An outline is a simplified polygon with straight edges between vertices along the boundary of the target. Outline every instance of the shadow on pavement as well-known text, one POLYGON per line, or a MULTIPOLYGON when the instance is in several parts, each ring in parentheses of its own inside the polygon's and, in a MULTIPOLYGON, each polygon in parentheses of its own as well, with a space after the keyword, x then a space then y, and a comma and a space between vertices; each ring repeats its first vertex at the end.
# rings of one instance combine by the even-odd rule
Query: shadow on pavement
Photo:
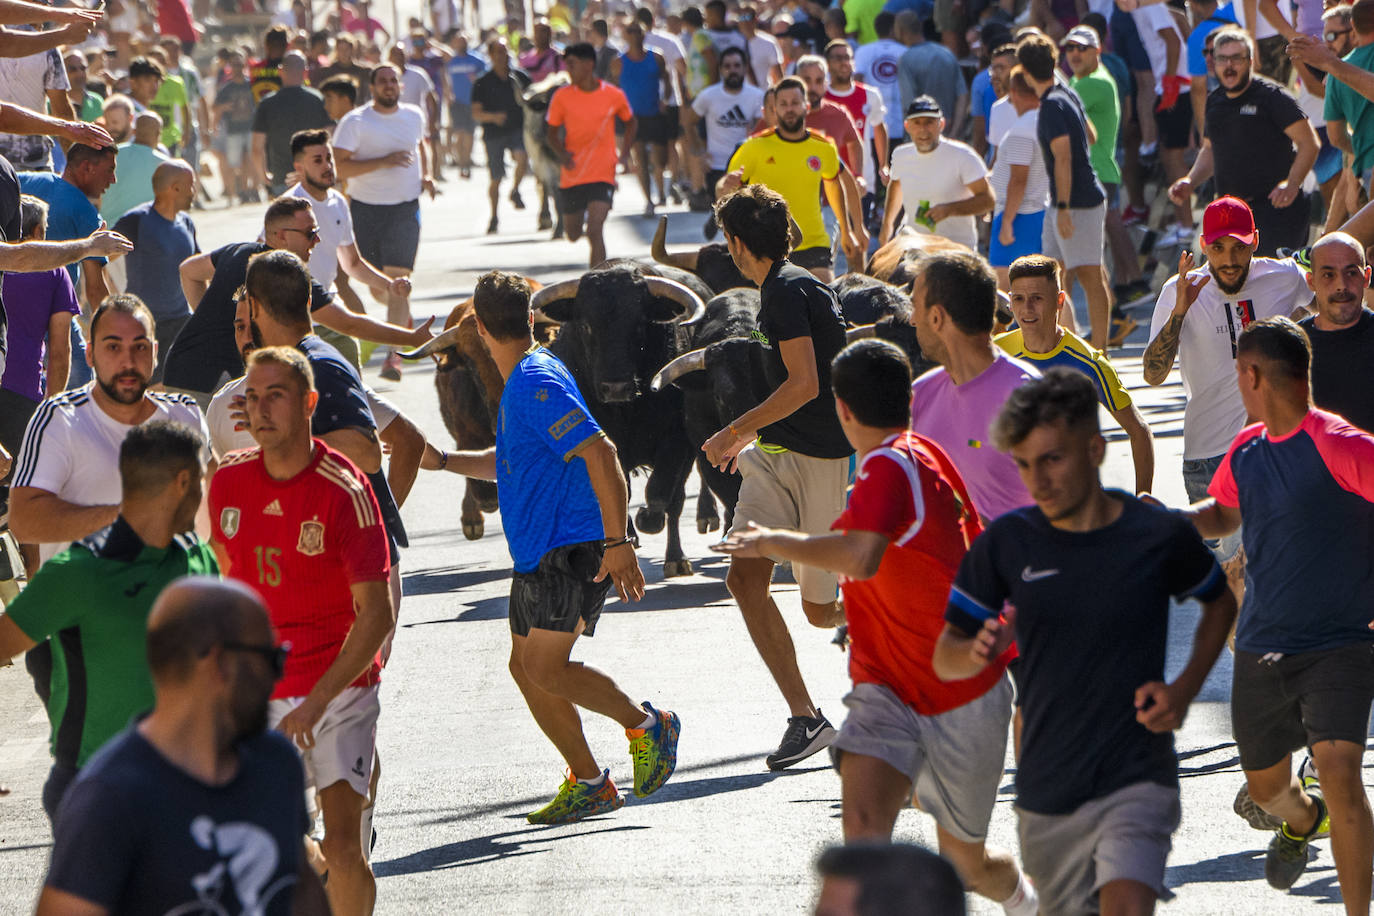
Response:
MULTIPOLYGON (((1261 848, 1229 853, 1212 858, 1166 868, 1165 883, 1168 888, 1177 888, 1191 883, 1246 882, 1258 879, 1263 880, 1265 851, 1261 848)), ((1266 844, 1270 835, 1257 831, 1255 835, 1259 843, 1266 844)))
MULTIPOLYGON (((583 837, 596 833, 648 830, 647 826, 626 824, 594 830, 571 833, 553 833, 534 827, 524 830, 504 832, 447 844, 386 861, 373 863, 373 871, 378 878, 415 874, 441 869, 492 862, 543 852, 541 845, 567 838, 583 837)), ((582 823, 595 824, 604 822, 604 818, 592 818, 582 823)))
POLYGON ((404 592, 406 597, 449 593, 464 588, 489 582, 510 578, 510 571, 506 569, 482 569, 459 571, 459 567, 447 567, 403 572, 404 592))

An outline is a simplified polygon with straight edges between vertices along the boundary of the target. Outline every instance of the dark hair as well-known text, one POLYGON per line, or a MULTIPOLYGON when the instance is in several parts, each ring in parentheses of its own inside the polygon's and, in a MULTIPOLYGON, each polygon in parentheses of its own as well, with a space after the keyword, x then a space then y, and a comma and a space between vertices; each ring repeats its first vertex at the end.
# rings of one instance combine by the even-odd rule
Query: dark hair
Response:
POLYGON ((805 83, 797 76, 794 75, 790 76, 786 76, 774 85, 775 94, 787 89, 797 90, 802 93, 803 99, 807 99, 807 91, 805 83))
POLYGON ((1058 53, 1052 41, 1042 34, 1031 34, 1019 42, 1017 49, 1018 62, 1024 67, 1030 77, 1041 83, 1053 80, 1058 60, 1058 53))
POLYGON ((117 156, 117 149, 114 145, 99 148, 90 146, 83 143, 73 143, 67 153, 67 167, 76 168, 89 163, 99 163, 109 157, 117 156))
POLYGON ((822 56, 828 60, 832 50, 842 49, 850 49, 848 41, 842 38, 838 38, 832 40, 825 45, 822 56))
POLYGON ((931 851, 913 845, 866 842, 828 848, 820 856, 816 866, 822 876, 852 880, 860 886, 855 911, 862 916, 902 916, 915 912, 952 916, 963 916, 966 912, 964 889, 958 874, 949 862, 931 851))
MULTIPOLYGON (((197 663, 211 653, 216 646, 242 640, 247 632, 245 608, 256 604, 244 586, 216 578, 187 576, 172 582, 155 603, 146 638, 146 658, 153 681, 160 683, 180 683, 189 677, 197 663), (184 582, 193 582, 201 586, 193 595, 182 596, 173 587, 184 582), (174 612, 157 613, 160 604, 177 601, 174 612)), ((257 614, 265 613, 258 604, 257 614)))
POLYGON ((332 33, 326 29, 319 29, 310 33, 309 40, 311 45, 322 43, 330 43, 332 40, 332 33))
POLYGON ((373 67, 369 73, 369 86, 375 85, 376 80, 381 71, 388 69, 396 72, 399 81, 401 74, 393 64, 383 62, 373 67))
POLYGON ((147 332, 148 337, 152 339, 156 325, 156 321, 151 311, 137 295, 130 293, 121 293, 108 296, 94 311, 90 324, 90 340, 93 342, 98 339, 98 326, 105 315, 112 312, 128 315, 141 323, 147 332))
POLYGON ((1056 290, 1061 289, 1058 261, 1042 254, 1032 254, 1016 258, 1009 267, 1008 273, 1009 283, 1025 277, 1042 277, 1050 280, 1056 290))
POLYGON ((302 154, 306 148, 319 145, 329 145, 330 139, 329 131, 323 129, 298 130, 291 136, 290 151, 293 160, 302 154))
POLYGON ((739 239, 746 249, 756 257, 779 261, 787 257, 790 247, 790 229, 788 205, 781 195, 761 184, 749 184, 717 201, 714 207, 717 222, 726 235, 739 239))
POLYGON ((578 58, 591 61, 595 61, 596 57, 596 52, 594 47, 588 42, 579 42, 568 45, 565 49, 563 55, 564 59, 571 58, 578 58))
POLYGON ((1041 378, 1027 381, 1014 389, 991 426, 991 438, 998 450, 1007 451, 1025 440, 1035 428, 1062 422, 1070 429, 1093 434, 1100 432, 1096 390, 1086 375, 1079 371, 1063 367, 1053 367, 1046 370, 1041 378))
POLYGON ((1108 27, 1106 18, 1102 14, 1095 12, 1090 12, 1082 18, 1079 23, 1093 29, 1097 33, 1100 44, 1106 41, 1108 27))
POLYGON ((894 27, 896 18, 894 13, 884 10, 875 17, 873 25, 876 34, 881 38, 885 38, 890 37, 894 27))
POLYGON ((912 371, 908 359, 899 347, 884 340, 870 338, 857 341, 844 348, 834 359, 831 366, 831 384, 835 397, 843 402, 862 425, 877 428, 907 427, 910 421, 912 371))
POLYGON ((592 21, 591 26, 592 30, 602 37, 609 38, 609 30, 608 25, 605 19, 599 18, 592 21))
POLYGON ((306 265, 292 252, 281 248, 256 254, 249 261, 245 281, 247 292, 275 322, 285 326, 299 326, 310 322, 311 279, 306 265))
POLYGON ((155 61, 143 55, 132 59, 130 63, 128 75, 131 80, 137 78, 147 76, 155 76, 161 80, 164 76, 164 69, 155 61))
POLYGON ((1257 358, 1269 364, 1287 378, 1296 381, 1308 382, 1311 360, 1311 345, 1306 332, 1287 317, 1279 316, 1253 322, 1242 331, 1237 344, 1237 355, 1257 358))
POLYGON ((695 6, 689 6, 682 11, 681 18, 683 22, 696 29, 702 28, 704 24, 704 19, 701 10, 695 6))
POLYGON ((161 490, 183 470, 188 470, 195 474, 202 470, 201 458, 204 442, 199 433, 182 423, 168 420, 156 420, 133 427, 126 435, 119 449, 119 470, 123 494, 127 497, 132 494, 149 494, 161 490))
POLYGON ((528 281, 520 275, 494 269, 479 277, 474 290, 474 311, 492 337, 501 341, 527 339, 530 333, 531 297, 531 288, 528 281))
POLYGON ((718 64, 723 63, 727 55, 737 55, 740 59, 743 66, 748 67, 748 57, 744 49, 738 46, 731 45, 721 50, 718 60, 718 64))
POLYGON ((935 304, 940 304, 958 329, 967 334, 988 333, 994 328, 997 303, 997 283, 996 276, 983 258, 970 252, 939 252, 926 258, 922 276, 926 300, 921 305, 928 308, 935 304))
POLYGON ((705 9, 717 9, 723 17, 728 9, 725 0, 709 0, 705 5, 705 9))
POLYGON ((293 219, 296 214, 310 207, 310 203, 305 198, 292 195, 284 195, 273 200, 265 212, 264 217, 264 229, 270 231, 282 223, 293 219))
POLYGON ((289 31, 283 26, 279 25, 275 25, 268 28, 264 34, 264 45, 280 44, 284 46, 289 43, 289 31))
POLYGON ((640 23, 646 27, 651 28, 655 20, 654 14, 652 10, 644 6, 639 6, 635 12, 635 17, 640 23))
POLYGON ((1351 11, 1351 23, 1356 32, 1362 35, 1368 35, 1374 32, 1374 0, 1354 0, 1351 11))
POLYGON ((356 104, 358 89, 357 83, 352 77, 340 74, 331 77, 323 82, 319 87, 319 91, 324 94, 335 94, 347 98, 350 104, 356 104))

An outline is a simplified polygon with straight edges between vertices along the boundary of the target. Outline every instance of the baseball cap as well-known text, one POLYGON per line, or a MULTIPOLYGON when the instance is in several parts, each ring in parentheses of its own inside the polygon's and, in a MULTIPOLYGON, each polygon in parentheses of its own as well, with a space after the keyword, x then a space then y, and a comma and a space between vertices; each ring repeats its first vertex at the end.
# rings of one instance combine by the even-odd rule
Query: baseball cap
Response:
POLYGON ((1257 234, 1253 214, 1250 208, 1243 200, 1230 196, 1223 196, 1210 203, 1204 210, 1202 240, 1204 245, 1210 245, 1219 238, 1226 236, 1234 237, 1245 245, 1252 245, 1256 244, 1257 234))
POLYGON ((1089 26, 1079 25, 1070 30, 1061 42, 1061 47, 1068 44, 1077 44, 1096 49, 1100 49, 1101 45, 1097 32, 1089 26))
POLYGON ((932 97, 928 95, 922 95, 913 99, 906 109, 905 118, 911 118, 930 117, 939 118, 943 116, 942 110, 938 102, 932 97))

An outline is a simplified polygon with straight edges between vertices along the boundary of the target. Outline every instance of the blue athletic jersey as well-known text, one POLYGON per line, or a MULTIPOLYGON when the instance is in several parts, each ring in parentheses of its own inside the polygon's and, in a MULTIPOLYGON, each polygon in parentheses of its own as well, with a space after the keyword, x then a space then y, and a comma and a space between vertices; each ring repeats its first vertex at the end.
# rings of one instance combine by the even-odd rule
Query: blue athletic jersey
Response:
POLYGON ((474 82, 487 68, 485 60, 468 52, 462 55, 456 55, 448 61, 445 68, 449 79, 454 101, 464 104, 471 104, 472 88, 474 82))
POLYGON ((600 509, 584 461, 574 459, 574 452, 592 437, 604 434, 588 409, 570 372, 556 356, 538 347, 525 356, 509 377, 501 398, 496 443, 497 484, 504 530, 516 572, 532 572, 547 551, 568 544, 601 539, 605 536, 600 509))

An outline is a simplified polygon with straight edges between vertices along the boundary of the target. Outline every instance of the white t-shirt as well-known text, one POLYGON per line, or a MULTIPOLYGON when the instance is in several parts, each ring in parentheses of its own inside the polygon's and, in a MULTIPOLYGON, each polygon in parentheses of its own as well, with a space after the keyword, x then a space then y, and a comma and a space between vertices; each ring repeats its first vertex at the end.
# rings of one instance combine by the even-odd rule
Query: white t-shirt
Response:
POLYGON ((755 35, 747 40, 749 63, 758 86, 764 89, 771 85, 770 72, 773 65, 781 67, 783 62, 782 52, 777 42, 771 35, 756 31, 755 35))
MULTIPOLYGON (((1256 6, 1258 23, 1252 33, 1257 41, 1277 35, 1278 31, 1256 6)), ((1240 28, 1247 28, 1245 12, 1243 1, 1231 3, 1233 14, 1240 28)), ((1292 19, 1290 4, 1283 0, 1279 0, 1279 9, 1283 16, 1291 23, 1292 19)))
MULTIPOLYGON (((224 383, 212 398, 205 413, 209 446, 216 460, 221 461, 228 452, 256 447, 257 443, 247 429, 237 429, 230 412, 233 398, 242 394, 246 383, 246 375, 224 383)), ((401 412, 394 404, 374 391, 370 386, 364 385, 364 390, 372 411, 377 431, 384 431, 401 412)))
MULTIPOLYGON (((0 58, 0 101, 40 113, 47 112, 47 92, 57 90, 67 91, 70 87, 61 55, 55 48, 39 53, 17 58, 0 58)), ((51 168, 52 138, 42 135, 0 134, 0 152, 10 159, 16 170, 40 167, 51 168)))
POLYGON ((672 88, 672 94, 668 104, 672 106, 682 106, 681 81, 677 69, 677 62, 685 57, 681 43, 675 36, 658 30, 654 30, 644 35, 644 42, 647 47, 660 53, 672 77, 670 81, 672 88))
POLYGON ((1158 3, 1139 7, 1131 12, 1141 40, 1148 54, 1155 79, 1155 90, 1158 95, 1163 93, 1163 78, 1166 74, 1167 62, 1167 49, 1164 40, 1159 33, 1163 31, 1172 31, 1177 37, 1179 50, 1174 75, 1184 77, 1181 92, 1189 92, 1186 43, 1165 3, 1158 3))
POLYGON ((730 93, 720 82, 709 86, 696 96, 692 103, 693 111, 706 122, 706 134, 709 168, 716 170, 725 170, 735 150, 748 136, 751 128, 762 116, 764 91, 746 82, 737 93, 730 93))
MULTIPOLYGON (((120 447, 131 426, 115 420, 96 404, 92 391, 95 381, 44 400, 28 424, 15 465, 12 485, 37 488, 53 494, 66 501, 83 506, 113 505, 121 502, 122 488, 118 465, 120 447)), ((147 420, 176 420, 198 431, 207 444, 202 458, 210 458, 208 430, 198 405, 189 395, 148 391, 145 396, 156 408, 147 420)), ((39 544, 40 562, 44 562, 70 545, 70 541, 39 544)))
POLYGON ((887 114, 886 119, 890 140, 894 142, 903 135, 904 130, 900 86, 898 75, 898 63, 907 47, 890 38, 882 38, 859 47, 855 54, 855 78, 875 87, 882 96, 887 114))
POLYGON ((994 212, 1003 212, 1006 204, 1006 196, 1011 174, 1011 165, 1023 165, 1029 168, 1026 187, 1016 214, 1029 214, 1043 211, 1049 203, 1049 178, 1037 132, 1039 109, 1028 110, 1017 118, 1003 136, 997 147, 997 155, 990 179, 997 201, 994 212))
POLYGON ((300 197, 310 202, 321 238, 311 253, 308 265, 312 278, 333 293, 339 268, 338 259, 339 246, 355 244, 351 215, 347 198, 335 189, 329 188, 323 201, 316 199, 299 183, 286 190, 285 195, 300 197))
MULTIPOLYGON (((832 86, 828 89, 827 96, 847 98, 862 88, 865 93, 865 100, 862 107, 863 117, 863 174, 868 188, 877 188, 878 179, 872 146, 875 124, 886 122, 887 110, 880 92, 876 88, 857 81, 852 81, 849 93, 841 93, 832 86)), ((894 136, 889 133, 889 150, 895 140, 900 140, 901 134, 894 136)), ((847 105, 841 105, 848 111, 853 114, 847 105)))
POLYGON ((932 205, 960 201, 974 196, 968 185, 987 176, 986 167, 976 152, 969 145, 942 137, 936 148, 929 153, 920 153, 911 142, 897 147, 893 154, 891 166, 891 180, 901 182, 901 195, 909 223, 917 232, 934 233, 977 250, 977 233, 976 218, 972 216, 952 216, 938 222, 932 228, 916 220, 923 202, 932 205))
POLYGON ((1015 107, 1011 104, 1009 96, 1005 96, 995 101, 990 111, 987 136, 989 144, 994 147, 1000 146, 1001 142, 1018 118, 1015 107))
POLYGON ((428 93, 435 91, 434 83, 426 71, 417 66, 407 64, 402 75, 402 86, 401 103, 417 106, 422 113, 426 111, 425 104, 425 99, 428 93))
MULTIPOLYGON (((1224 454, 1244 425, 1247 416, 1236 381, 1235 346, 1240 333, 1251 321, 1290 314, 1298 305, 1307 303, 1313 298, 1302 269, 1292 260, 1254 257, 1245 283, 1239 292, 1230 295, 1221 291, 1214 277, 1203 287, 1184 319, 1179 342, 1179 361, 1185 398, 1183 459, 1204 459, 1224 454)), ((1165 326, 1176 304, 1177 275, 1167 280, 1157 300, 1152 320, 1149 339, 1153 341, 1165 326)), ((1201 277, 1209 270, 1205 266, 1191 272, 1190 277, 1201 277)))
POLYGON ((393 113, 382 114, 371 104, 353 109, 341 118, 334 132, 333 147, 350 152, 357 159, 370 160, 403 150, 413 153, 410 165, 384 167, 349 179, 350 196, 355 200, 374 205, 392 205, 418 199, 423 188, 419 146, 426 133, 425 116, 417 106, 401 103, 393 113))

